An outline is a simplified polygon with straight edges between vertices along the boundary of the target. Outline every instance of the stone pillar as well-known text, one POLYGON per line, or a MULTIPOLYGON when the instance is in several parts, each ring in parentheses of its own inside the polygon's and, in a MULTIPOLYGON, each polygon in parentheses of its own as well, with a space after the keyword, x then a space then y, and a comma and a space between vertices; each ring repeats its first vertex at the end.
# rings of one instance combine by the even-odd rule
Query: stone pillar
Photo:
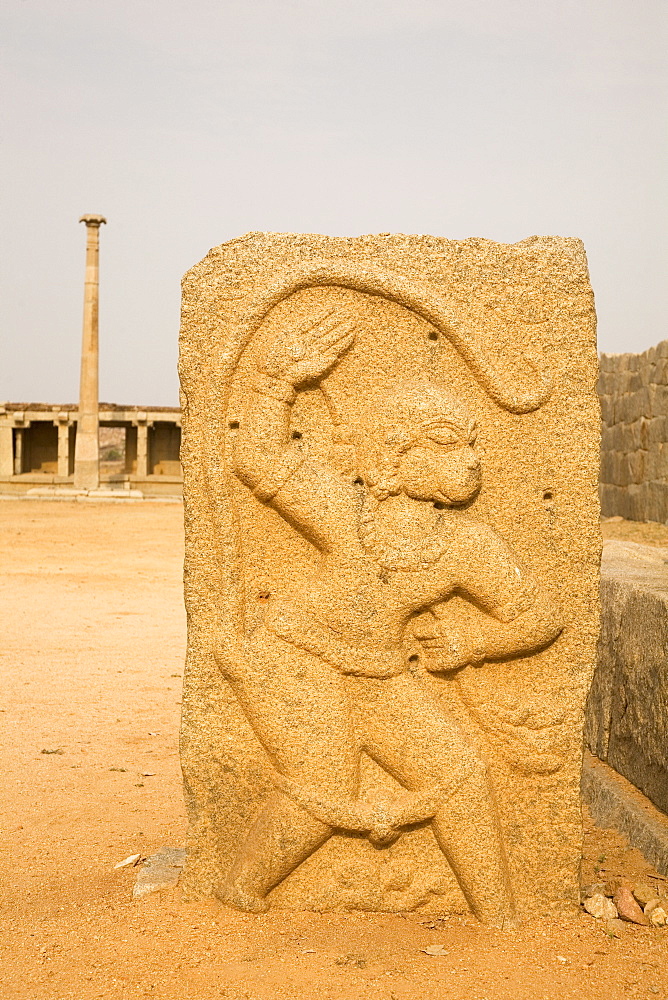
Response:
POLYGON ((14 473, 13 444, 13 426, 9 423, 0 424, 0 476, 5 477, 11 477, 14 473))
POLYGON ((23 458, 24 442, 25 428, 16 428, 14 459, 14 475, 21 475, 23 471, 23 458))
POLYGON ((60 413, 58 417, 58 469, 57 474, 59 478, 67 478, 69 474, 69 426, 67 413, 60 413))
POLYGON ((87 236, 81 371, 78 424, 76 438, 74 484, 79 489, 97 489, 99 485, 98 396, 98 378, 99 362, 98 339, 99 259, 99 227, 107 221, 101 215, 84 215, 79 221, 86 224, 87 236))
POLYGON ((139 479, 145 478, 148 473, 148 427, 145 421, 137 424, 137 446, 136 477, 139 479))

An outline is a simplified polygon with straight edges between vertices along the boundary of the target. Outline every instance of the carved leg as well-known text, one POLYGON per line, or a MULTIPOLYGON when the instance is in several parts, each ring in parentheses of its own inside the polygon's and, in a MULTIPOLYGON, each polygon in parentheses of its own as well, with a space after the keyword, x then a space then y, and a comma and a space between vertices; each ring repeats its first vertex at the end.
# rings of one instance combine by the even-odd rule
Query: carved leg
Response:
POLYGON ((420 790, 456 778, 458 771, 464 776, 463 784, 438 812, 433 821, 434 833, 472 911, 483 923, 499 927, 512 925, 514 910, 506 859, 492 790, 484 763, 458 727, 445 716, 435 700, 422 684, 409 674, 388 680, 365 682, 355 694, 360 725, 365 726, 365 748, 374 759, 409 790, 420 790))
MULTIPOLYGON (((288 778, 330 795, 356 797, 358 789, 359 751, 352 731, 342 676, 312 655, 283 642, 262 629, 258 629, 249 648, 248 668, 232 687, 250 724, 275 769, 288 778)), ((225 901, 240 908, 255 911, 267 910, 266 895, 322 844, 332 834, 332 828, 314 817, 284 794, 276 791, 263 806, 243 841, 226 883, 217 894, 225 901)))
POLYGON ((219 895, 222 900, 241 909, 262 913, 269 908, 265 897, 269 892, 326 841, 333 831, 329 827, 317 820, 282 793, 276 792, 271 797, 252 825, 227 881, 219 895))
POLYGON ((472 912, 484 924, 500 928, 514 926, 514 908, 506 861, 496 809, 486 770, 482 762, 480 768, 444 806, 435 816, 432 825, 438 843, 453 871, 472 912))

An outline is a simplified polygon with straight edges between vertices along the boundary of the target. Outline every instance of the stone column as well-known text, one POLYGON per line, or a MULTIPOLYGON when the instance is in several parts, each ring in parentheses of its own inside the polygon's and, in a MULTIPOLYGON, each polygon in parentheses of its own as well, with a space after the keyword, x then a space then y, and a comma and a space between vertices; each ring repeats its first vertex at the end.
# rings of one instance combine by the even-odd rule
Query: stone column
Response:
POLYGON ((69 474, 69 433, 68 414, 63 412, 59 414, 57 423, 58 431, 58 478, 67 478, 69 474))
POLYGON ((25 429, 22 427, 16 429, 14 457, 14 475, 21 475, 23 471, 23 461, 24 439, 25 429))
POLYGON ((0 477, 11 477, 14 473, 13 440, 13 426, 9 423, 4 423, 0 425, 0 477))
POLYGON ((84 215, 79 221, 86 223, 87 235, 85 285, 79 409, 75 448, 74 486, 81 489, 97 489, 99 485, 98 394, 99 372, 98 327, 99 274, 99 227, 107 221, 101 215, 84 215))
POLYGON ((136 478, 141 479, 146 478, 148 471, 148 427, 144 418, 144 422, 138 422, 137 429, 137 449, 136 478))

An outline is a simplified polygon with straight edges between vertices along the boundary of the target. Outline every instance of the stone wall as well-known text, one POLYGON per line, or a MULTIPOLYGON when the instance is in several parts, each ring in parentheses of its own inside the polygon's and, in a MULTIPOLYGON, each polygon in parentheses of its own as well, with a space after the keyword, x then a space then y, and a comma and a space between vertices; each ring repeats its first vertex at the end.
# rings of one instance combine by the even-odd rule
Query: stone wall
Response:
POLYGON ((640 354, 600 354, 600 371, 598 387, 602 413, 602 444, 600 486, 602 516, 621 516, 630 520, 668 522, 668 341, 664 341, 640 354))

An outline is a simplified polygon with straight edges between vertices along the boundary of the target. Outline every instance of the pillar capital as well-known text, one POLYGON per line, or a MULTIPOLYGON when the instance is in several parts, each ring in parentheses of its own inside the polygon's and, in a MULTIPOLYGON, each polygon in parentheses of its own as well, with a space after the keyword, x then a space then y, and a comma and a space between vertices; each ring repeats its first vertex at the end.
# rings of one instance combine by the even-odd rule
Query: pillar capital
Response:
POLYGON ((100 215, 92 214, 86 214, 81 217, 79 221, 85 223, 87 227, 99 228, 101 224, 106 224, 106 218, 100 215))

